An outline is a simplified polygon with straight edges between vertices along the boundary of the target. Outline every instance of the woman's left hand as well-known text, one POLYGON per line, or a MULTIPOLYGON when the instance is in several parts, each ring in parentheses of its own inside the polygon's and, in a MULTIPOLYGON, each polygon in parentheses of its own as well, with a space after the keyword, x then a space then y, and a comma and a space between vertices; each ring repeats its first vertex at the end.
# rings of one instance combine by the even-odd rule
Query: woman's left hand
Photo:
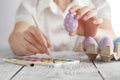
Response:
POLYGON ((68 11, 71 13, 76 13, 76 19, 78 19, 78 29, 76 30, 77 31, 69 34, 72 36, 76 34, 86 36, 90 36, 94 37, 96 34, 97 30, 99 26, 99 25, 103 23, 103 20, 99 18, 97 18, 97 12, 94 8, 94 10, 92 10, 87 6, 82 7, 80 8, 79 6, 75 6, 73 7, 68 11))

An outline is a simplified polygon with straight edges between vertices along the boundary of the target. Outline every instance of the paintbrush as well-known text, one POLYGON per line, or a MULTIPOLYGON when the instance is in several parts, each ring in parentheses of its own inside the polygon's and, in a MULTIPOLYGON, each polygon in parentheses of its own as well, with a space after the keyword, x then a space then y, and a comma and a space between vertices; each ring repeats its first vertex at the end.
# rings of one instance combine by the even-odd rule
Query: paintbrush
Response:
MULTIPOLYGON (((49 54, 48 51, 49 53, 49 49, 47 45, 47 40, 46 42, 42 39, 46 36, 42 33, 43 37, 42 35, 43 38, 41 38, 41 41, 45 42, 43 45, 44 49, 48 52, 46 53, 49 54)), ((35 24, 35 27, 37 27, 41 33, 41 29, 40 31, 39 26, 36 19, 34 15, 32 13, 32 18, 35 24)))

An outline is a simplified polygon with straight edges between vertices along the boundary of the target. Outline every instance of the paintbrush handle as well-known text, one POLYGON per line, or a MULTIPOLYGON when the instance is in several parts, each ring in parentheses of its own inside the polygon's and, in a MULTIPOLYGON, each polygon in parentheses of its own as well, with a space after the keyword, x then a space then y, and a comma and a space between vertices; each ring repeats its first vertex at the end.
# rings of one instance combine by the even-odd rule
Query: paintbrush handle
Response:
MULTIPOLYGON (((39 28, 39 26, 36 19, 34 15, 32 13, 32 18, 37 28, 41 31, 39 28)), ((48 53, 49 51, 49 49, 47 47, 47 42, 45 43, 45 47, 47 51, 48 53)), ((42 42, 44 39, 41 38, 42 42)), ((42 32, 43 36, 46 36, 43 34, 42 32)))
POLYGON ((6 58, 2 60, 5 61, 5 62, 14 64, 24 66, 31 66, 32 63, 27 63, 20 61, 18 61, 14 59, 9 59, 6 58))
POLYGON ((32 18, 37 28, 38 27, 39 29, 39 26, 36 19, 34 15, 32 13, 32 18))

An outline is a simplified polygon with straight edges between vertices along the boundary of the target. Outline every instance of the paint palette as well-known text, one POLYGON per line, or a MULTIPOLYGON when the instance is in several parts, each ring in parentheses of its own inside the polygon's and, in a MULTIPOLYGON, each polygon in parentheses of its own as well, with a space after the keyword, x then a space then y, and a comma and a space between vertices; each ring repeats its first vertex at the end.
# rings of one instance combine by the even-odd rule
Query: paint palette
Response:
POLYGON ((14 61, 18 63, 24 63, 26 66, 26 64, 30 64, 43 65, 49 65, 62 64, 60 65, 74 64, 79 63, 79 60, 65 59, 59 59, 45 58, 34 57, 28 56, 24 56, 22 57, 18 57, 8 58, 9 62, 11 59, 12 63, 14 61))

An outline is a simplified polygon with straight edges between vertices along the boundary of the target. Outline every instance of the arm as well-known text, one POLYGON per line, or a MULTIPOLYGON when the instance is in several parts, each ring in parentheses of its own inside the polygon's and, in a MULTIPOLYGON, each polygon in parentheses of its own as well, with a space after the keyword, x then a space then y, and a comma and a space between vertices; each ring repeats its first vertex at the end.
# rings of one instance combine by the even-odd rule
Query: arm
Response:
POLYGON ((9 40, 10 46, 13 52, 18 55, 30 55, 38 53, 48 53, 48 52, 45 47, 44 43, 47 43, 47 46, 50 47, 49 45, 49 41, 47 39, 43 34, 37 27, 33 26, 30 25, 34 25, 34 23, 32 19, 31 9, 34 2, 34 0, 25 0, 23 1, 22 2, 17 11, 15 19, 16 23, 14 29, 9 38, 9 40))

